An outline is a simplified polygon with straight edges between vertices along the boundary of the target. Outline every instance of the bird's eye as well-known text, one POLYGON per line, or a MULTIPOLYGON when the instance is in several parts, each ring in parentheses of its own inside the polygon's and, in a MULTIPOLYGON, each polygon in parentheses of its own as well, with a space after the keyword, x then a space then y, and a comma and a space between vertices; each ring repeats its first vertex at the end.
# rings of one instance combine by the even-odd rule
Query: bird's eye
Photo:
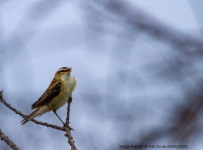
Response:
POLYGON ((64 72, 64 70, 60 71, 63 72, 64 72))

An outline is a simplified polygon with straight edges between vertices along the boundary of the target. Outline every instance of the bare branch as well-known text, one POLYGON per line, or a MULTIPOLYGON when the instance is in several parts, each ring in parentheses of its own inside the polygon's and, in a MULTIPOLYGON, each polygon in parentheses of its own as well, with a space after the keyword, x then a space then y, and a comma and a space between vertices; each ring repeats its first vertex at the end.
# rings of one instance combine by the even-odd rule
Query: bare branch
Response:
MULTIPOLYGON (((17 114, 18 114, 24 118, 28 115, 25 115, 13 107, 8 103, 7 104, 6 100, 3 99, 3 94, 2 96, 3 92, 4 91, 0 91, 0 101, 6 105, 6 106, 17 114)), ((32 121, 36 123, 37 124, 43 125, 49 127, 63 131, 67 131, 66 130, 64 127, 60 127, 55 125, 50 124, 40 121, 34 120, 36 119, 32 119, 29 121, 32 121)))
MULTIPOLYGON (((72 136, 70 131, 73 130, 70 126, 69 128, 69 122, 70 124, 69 119, 70 109, 70 105, 72 101, 72 96, 70 96, 68 102, 67 101, 68 105, 67 113, 66 124, 65 123, 64 127, 61 127, 50 124, 35 120, 36 119, 32 119, 29 121, 32 121, 36 123, 37 124, 43 125, 49 127, 63 131, 67 131, 66 132, 65 136, 68 137, 68 143, 70 144, 71 148, 71 150, 77 150, 75 144, 73 143, 75 143, 72 136)), ((8 108, 12 110, 17 114, 18 114, 24 118, 27 116, 25 115, 19 111, 17 110, 4 100, 2 95, 3 91, 0 91, 0 101, 5 104, 8 108)))
POLYGON ((64 127, 66 129, 66 133, 65 136, 68 137, 68 143, 70 144, 71 148, 71 150, 77 150, 77 149, 74 143, 75 143, 72 136, 70 130, 71 132, 71 128, 73 130, 69 125, 70 121, 69 123, 70 108, 70 105, 72 101, 72 96, 70 96, 68 101, 67 104, 68 102, 67 113, 66 123, 64 127))
POLYGON ((14 150, 21 150, 6 136, 1 130, 0 128, 0 134, 1 140, 5 141, 5 143, 6 143, 14 150))

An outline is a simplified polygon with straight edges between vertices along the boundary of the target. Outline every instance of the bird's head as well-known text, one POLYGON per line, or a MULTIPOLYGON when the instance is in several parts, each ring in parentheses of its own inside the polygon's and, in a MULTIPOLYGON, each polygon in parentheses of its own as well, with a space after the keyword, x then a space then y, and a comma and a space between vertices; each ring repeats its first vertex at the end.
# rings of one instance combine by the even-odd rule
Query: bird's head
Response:
POLYGON ((73 68, 63 67, 61 68, 56 72, 55 77, 57 79, 64 78, 66 78, 70 77, 70 73, 72 70, 71 69, 73 68))

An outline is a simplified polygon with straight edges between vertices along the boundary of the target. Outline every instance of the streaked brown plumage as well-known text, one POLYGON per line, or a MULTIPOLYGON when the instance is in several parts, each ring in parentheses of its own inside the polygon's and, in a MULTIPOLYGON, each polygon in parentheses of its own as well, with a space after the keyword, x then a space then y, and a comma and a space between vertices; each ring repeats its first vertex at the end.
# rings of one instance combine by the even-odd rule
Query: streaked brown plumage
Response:
POLYGON ((24 124, 28 122, 30 120, 38 116, 40 116, 47 112, 51 111, 52 110, 62 122, 63 122, 57 114, 56 111, 58 109, 65 104, 68 100, 73 91, 76 86, 76 82, 75 78, 70 76, 71 68, 66 67, 62 67, 55 73, 55 77, 54 78, 47 89, 37 101, 33 104, 32 105, 32 109, 35 109, 32 113, 21 121, 22 124, 24 124))

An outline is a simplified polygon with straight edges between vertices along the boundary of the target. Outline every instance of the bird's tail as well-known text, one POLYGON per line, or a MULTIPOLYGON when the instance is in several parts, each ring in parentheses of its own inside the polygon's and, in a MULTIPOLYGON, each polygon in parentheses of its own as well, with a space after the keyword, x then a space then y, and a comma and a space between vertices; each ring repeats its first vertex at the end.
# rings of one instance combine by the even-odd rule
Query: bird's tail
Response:
POLYGON ((30 120, 38 116, 40 116, 47 112, 47 109, 44 107, 40 107, 36 109, 30 114, 30 115, 26 117, 21 121, 22 125, 26 123, 30 120))

